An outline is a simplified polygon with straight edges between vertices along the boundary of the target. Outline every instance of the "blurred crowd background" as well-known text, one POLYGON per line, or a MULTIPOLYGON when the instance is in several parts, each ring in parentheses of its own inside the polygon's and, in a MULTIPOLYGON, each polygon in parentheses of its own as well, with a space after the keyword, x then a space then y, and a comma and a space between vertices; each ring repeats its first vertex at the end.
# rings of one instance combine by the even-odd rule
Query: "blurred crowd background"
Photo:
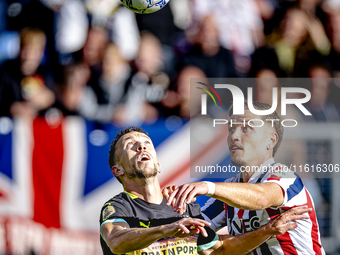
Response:
MULTIPOLYGON (((299 77, 322 78, 340 77, 340 0, 241 0, 171 0, 165 8, 151 15, 137 15, 127 9, 117 0, 0 0, 0 116, 24 116, 30 118, 40 115, 52 120, 69 115, 81 115, 87 119, 102 122, 112 122, 118 125, 153 123, 158 119, 176 115, 183 119, 189 119, 189 78, 194 77, 247 77, 270 78, 299 77)), ((310 87, 313 97, 309 106, 315 113, 315 120, 339 120, 339 107, 340 83, 327 83, 310 87)))
MULTIPOLYGON (((80 116, 95 123, 98 129, 107 124, 119 127, 130 125, 151 125, 160 120, 172 124, 167 126, 168 130, 175 131, 177 123, 185 123, 190 117, 190 105, 201 98, 190 96, 190 78, 275 78, 256 83, 255 100, 272 104, 272 88, 280 86, 278 78, 321 78, 307 84, 312 96, 306 106, 312 115, 307 118, 300 116, 294 119, 304 118, 309 122, 338 122, 340 118, 340 79, 329 78, 340 78, 340 0, 171 0, 165 8, 153 14, 141 15, 133 13, 116 0, 0 0, 0 116, 25 118, 31 120, 41 117, 53 128, 66 116, 80 116)), ((328 140, 302 142, 290 140, 280 149, 287 162, 298 164, 334 163, 334 147, 332 141, 328 140)), ((332 178, 314 180, 309 184, 316 204, 322 237, 335 236, 330 230, 332 225, 331 214, 340 205, 332 203, 332 178)), ((340 245, 332 243, 335 249, 340 245)))

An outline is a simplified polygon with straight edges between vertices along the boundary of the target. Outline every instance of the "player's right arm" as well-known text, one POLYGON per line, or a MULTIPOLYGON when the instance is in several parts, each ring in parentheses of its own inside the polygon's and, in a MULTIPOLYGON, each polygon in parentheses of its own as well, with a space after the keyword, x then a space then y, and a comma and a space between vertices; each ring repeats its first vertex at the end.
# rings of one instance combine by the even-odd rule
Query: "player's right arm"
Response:
POLYGON ((191 235, 197 234, 201 232, 203 236, 207 236, 207 233, 203 226, 208 226, 211 224, 201 219, 185 218, 180 220, 173 223, 155 227, 145 228, 130 228, 126 222, 109 222, 102 224, 101 228, 101 232, 102 236, 106 243, 109 247, 112 253, 118 254, 122 254, 133 251, 142 249, 147 247, 156 241, 164 237, 172 237, 170 236, 185 237, 191 235), (196 227, 193 229, 189 228, 192 226, 196 227))
POLYGON ((199 255, 225 255, 229 254, 238 255, 247 254, 275 235, 280 235, 284 233, 297 227, 299 224, 293 221, 310 218, 305 213, 312 212, 312 209, 305 206, 301 207, 296 207, 288 211, 281 214, 273 220, 259 229, 243 234, 234 236, 230 235, 220 235, 219 240, 214 246, 207 250, 201 251, 199 255))
MULTIPOLYGON (((215 184, 215 194, 210 196, 232 206, 240 209, 249 210, 262 210, 269 207, 276 207, 282 205, 284 201, 284 196, 283 191, 279 184, 273 182, 259 183, 254 184, 252 183, 219 182, 215 184)), ((208 185, 204 182, 196 182, 179 186, 170 194, 166 197, 168 201, 166 205, 171 205, 174 207, 174 211, 183 212, 186 206, 186 204, 191 202, 193 198, 199 195, 206 195, 208 192, 208 185)), ((167 190, 168 194, 169 190, 167 190)))

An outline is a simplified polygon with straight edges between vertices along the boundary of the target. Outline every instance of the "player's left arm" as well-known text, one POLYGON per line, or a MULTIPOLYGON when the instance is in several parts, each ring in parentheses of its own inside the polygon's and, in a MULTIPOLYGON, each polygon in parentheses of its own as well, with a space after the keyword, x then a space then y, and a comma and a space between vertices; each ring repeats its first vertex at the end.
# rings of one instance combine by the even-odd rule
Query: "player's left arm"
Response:
MULTIPOLYGON (((221 183, 215 183, 215 193, 211 196, 214 198, 222 201, 230 205, 241 209, 250 210, 261 210, 270 207, 277 207, 283 204, 284 200, 284 192, 279 184, 272 182, 254 184, 246 183, 228 183, 225 182, 221 183)), ((181 212, 184 207, 194 199, 197 195, 206 195, 209 191, 207 183, 203 182, 197 182, 195 183, 185 184, 176 188, 171 194, 167 196, 168 201, 167 205, 173 204, 174 210, 181 212)))

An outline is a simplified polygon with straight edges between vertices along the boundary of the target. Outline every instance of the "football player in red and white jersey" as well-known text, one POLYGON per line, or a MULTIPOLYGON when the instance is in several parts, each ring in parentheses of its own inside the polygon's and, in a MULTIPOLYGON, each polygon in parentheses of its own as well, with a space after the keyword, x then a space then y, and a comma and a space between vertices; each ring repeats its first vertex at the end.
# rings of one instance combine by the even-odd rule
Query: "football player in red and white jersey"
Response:
MULTIPOLYGON (((182 185, 174 189, 170 187, 163 190, 163 194, 169 199, 167 205, 173 204, 174 210, 180 212, 198 195, 208 195, 212 197, 202 209, 204 218, 212 223, 211 227, 217 229, 223 226, 228 226, 228 230, 231 235, 237 235, 256 230, 287 210, 297 206, 306 205, 314 210, 309 213, 309 219, 298 220, 300 226, 283 234, 274 236, 253 251, 253 254, 325 254, 320 239, 320 234, 312 198, 297 174, 291 171, 285 166, 274 161, 274 156, 283 138, 283 128, 280 121, 264 121, 262 128, 255 124, 247 125, 249 120, 260 119, 280 119, 276 112, 265 116, 258 116, 252 113, 246 106, 244 115, 230 115, 234 125, 229 125, 228 145, 232 164, 241 168, 241 173, 220 183, 200 182, 182 185)), ((271 108, 268 104, 253 102, 254 107, 258 110, 267 110, 271 108)))

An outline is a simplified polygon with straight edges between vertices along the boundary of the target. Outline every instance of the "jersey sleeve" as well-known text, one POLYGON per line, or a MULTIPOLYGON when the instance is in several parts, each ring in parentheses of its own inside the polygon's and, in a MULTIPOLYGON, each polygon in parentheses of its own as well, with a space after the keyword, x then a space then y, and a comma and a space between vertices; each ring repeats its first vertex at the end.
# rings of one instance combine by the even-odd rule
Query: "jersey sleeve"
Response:
POLYGON ((284 197, 283 203, 278 207, 290 207, 303 204, 305 202, 297 199, 299 193, 303 191, 304 186, 300 177, 295 173, 289 170, 286 166, 282 165, 278 165, 265 176, 267 177, 263 180, 263 184, 264 183, 272 182, 277 184, 281 187, 284 197))
MULTIPOLYGON (((197 240, 197 251, 201 251, 206 250, 210 248, 215 245, 215 243, 219 240, 218 236, 215 232, 214 230, 213 230, 209 227, 205 227, 205 229, 207 232, 208 236, 206 237, 205 237, 200 233, 197 240)), ((204 218, 201 213, 201 209, 199 205, 196 203, 192 203, 188 205, 188 210, 190 217, 195 218, 204 219, 204 218)))
POLYGON ((123 222, 129 225, 130 227, 129 221, 130 217, 128 212, 125 206, 121 202, 117 201, 110 201, 106 203, 105 203, 103 207, 102 208, 100 218, 100 227, 104 224, 111 222, 123 222))

